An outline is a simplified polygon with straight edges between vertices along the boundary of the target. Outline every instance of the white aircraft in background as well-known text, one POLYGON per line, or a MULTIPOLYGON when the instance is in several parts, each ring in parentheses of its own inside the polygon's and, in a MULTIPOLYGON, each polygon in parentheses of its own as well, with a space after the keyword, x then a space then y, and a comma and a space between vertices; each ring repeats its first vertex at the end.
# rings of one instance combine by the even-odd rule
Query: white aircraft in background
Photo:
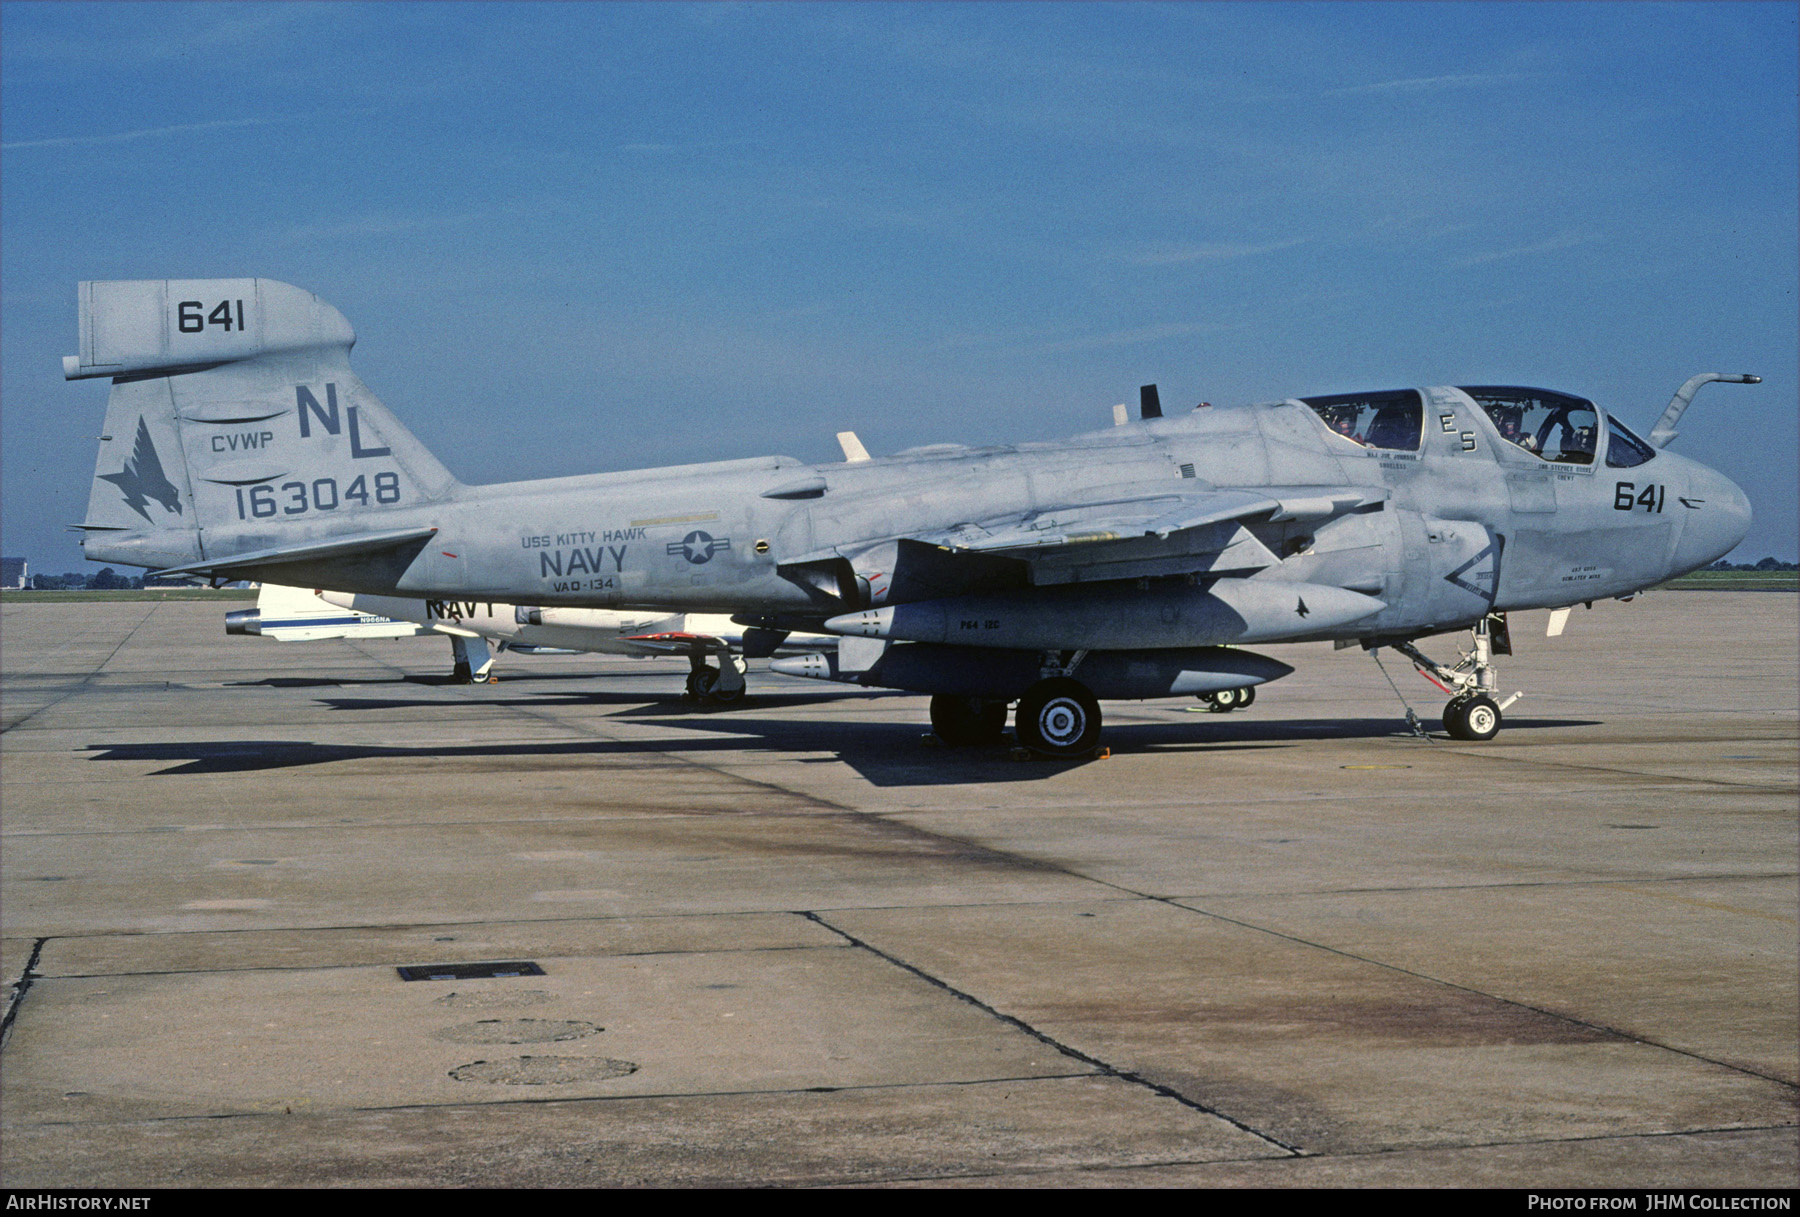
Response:
POLYGON ((264 583, 259 591, 257 608, 231 611, 226 614, 226 632, 231 635, 258 635, 282 641, 306 641, 349 638, 368 639, 402 638, 438 633, 433 630, 410 621, 351 611, 325 602, 315 591, 264 583))
POLYGON ((594 652, 638 657, 685 656, 691 663, 686 692, 690 698, 721 703, 736 702, 744 696, 745 659, 835 647, 835 636, 787 635, 735 625, 727 615, 557 607, 543 608, 482 601, 425 600, 314 591, 265 583, 259 593, 258 608, 227 613, 227 634, 258 634, 284 641, 347 638, 394 638, 427 635, 448 636, 454 656, 453 679, 481 683, 497 680, 493 666, 500 651, 567 653, 594 652))

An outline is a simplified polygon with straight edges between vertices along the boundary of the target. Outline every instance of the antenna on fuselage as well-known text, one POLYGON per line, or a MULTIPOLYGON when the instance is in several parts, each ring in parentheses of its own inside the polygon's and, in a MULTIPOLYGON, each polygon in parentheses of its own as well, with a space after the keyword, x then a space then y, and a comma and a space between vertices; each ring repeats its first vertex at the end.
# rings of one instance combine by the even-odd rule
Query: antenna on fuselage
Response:
POLYGON ((1162 418, 1162 411, 1157 384, 1148 384, 1140 387, 1140 419, 1162 418))
POLYGON ((836 437, 844 454, 845 463, 856 463, 867 462, 872 458, 854 431, 838 432, 836 437))

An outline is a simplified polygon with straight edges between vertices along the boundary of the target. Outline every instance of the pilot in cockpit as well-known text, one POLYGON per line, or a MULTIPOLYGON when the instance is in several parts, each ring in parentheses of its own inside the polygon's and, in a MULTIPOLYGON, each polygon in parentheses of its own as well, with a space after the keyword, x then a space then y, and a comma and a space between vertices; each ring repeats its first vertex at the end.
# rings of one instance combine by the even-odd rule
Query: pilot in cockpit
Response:
POLYGON ((1524 448, 1535 451, 1535 445, 1528 436, 1524 434, 1521 425, 1522 410, 1516 409, 1499 408, 1490 410, 1491 416, 1502 439, 1524 448))
POLYGON ((1355 434, 1356 414, 1354 410, 1339 407, 1321 412, 1327 425, 1336 433, 1346 438, 1359 442, 1355 434))

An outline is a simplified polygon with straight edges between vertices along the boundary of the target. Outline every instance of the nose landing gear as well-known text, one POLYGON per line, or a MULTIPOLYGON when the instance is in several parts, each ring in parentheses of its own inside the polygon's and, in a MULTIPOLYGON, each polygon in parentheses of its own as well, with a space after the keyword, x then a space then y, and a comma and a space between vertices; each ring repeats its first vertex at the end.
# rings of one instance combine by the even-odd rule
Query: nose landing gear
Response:
POLYGON ((1501 728, 1502 712, 1524 695, 1517 691, 1503 700, 1498 700, 1497 671, 1492 661, 1495 654, 1512 654, 1504 614, 1489 614, 1472 627, 1473 646, 1453 668, 1434 662, 1409 642, 1394 644, 1394 648, 1411 659, 1420 672, 1451 695, 1442 717, 1444 729, 1454 739, 1479 743, 1493 738, 1501 728))

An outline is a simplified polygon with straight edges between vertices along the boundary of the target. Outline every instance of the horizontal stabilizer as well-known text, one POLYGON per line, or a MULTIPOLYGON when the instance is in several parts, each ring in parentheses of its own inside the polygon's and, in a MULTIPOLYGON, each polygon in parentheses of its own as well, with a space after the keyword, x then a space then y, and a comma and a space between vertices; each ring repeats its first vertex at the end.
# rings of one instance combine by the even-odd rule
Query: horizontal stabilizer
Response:
POLYGON ((357 336, 343 315, 312 293, 271 279, 83 281, 79 288, 79 353, 62 360, 66 380, 195 370, 272 354, 330 347, 350 348, 357 336))
POLYGON ((292 563, 375 553, 395 548, 408 542, 425 540, 437 533, 435 528, 423 527, 344 538, 333 538, 234 554, 215 560, 197 562, 153 572, 153 578, 180 575, 218 577, 249 569, 292 563))

